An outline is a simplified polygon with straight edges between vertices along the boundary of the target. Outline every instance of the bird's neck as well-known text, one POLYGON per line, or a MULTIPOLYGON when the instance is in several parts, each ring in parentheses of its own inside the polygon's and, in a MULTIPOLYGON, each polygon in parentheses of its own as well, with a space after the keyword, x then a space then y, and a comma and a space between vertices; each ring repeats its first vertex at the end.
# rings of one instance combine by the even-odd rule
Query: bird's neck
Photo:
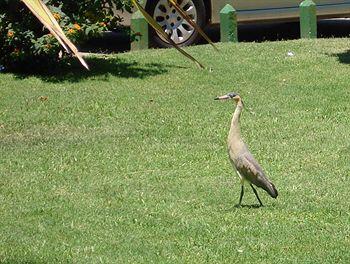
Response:
POLYGON ((241 135, 239 122, 241 113, 243 109, 243 105, 241 101, 241 99, 237 104, 236 108, 233 114, 229 135, 229 139, 230 139, 236 142, 241 141, 241 135))

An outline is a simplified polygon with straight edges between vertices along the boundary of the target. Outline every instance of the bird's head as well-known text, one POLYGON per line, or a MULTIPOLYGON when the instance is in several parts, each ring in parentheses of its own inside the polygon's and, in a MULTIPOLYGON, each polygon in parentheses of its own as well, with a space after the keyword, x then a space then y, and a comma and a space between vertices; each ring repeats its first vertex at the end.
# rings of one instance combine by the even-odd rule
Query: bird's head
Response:
POLYGON ((225 100, 232 99, 237 103, 242 103, 243 106, 243 103, 241 97, 236 93, 232 92, 225 95, 221 96, 215 98, 214 100, 225 100))

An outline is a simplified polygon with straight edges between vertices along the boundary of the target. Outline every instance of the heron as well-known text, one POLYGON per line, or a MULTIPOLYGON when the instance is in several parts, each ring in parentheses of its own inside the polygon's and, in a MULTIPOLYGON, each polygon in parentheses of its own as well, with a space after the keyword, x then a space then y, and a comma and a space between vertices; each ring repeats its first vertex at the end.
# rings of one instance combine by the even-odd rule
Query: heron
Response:
POLYGON ((259 202, 260 206, 264 206, 260 199, 257 191, 253 185, 263 189, 273 198, 277 198, 278 192, 273 183, 268 179, 263 170, 252 154, 250 152, 247 146, 242 139, 240 129, 240 116, 244 106, 243 102, 240 96, 236 93, 232 92, 222 96, 216 97, 215 100, 227 100, 232 99, 236 103, 236 107, 233 115, 227 141, 229 158, 233 167, 236 171, 240 179, 241 187, 241 191, 238 206, 241 206, 242 201, 244 193, 244 184, 246 180, 250 185, 256 197, 259 202))

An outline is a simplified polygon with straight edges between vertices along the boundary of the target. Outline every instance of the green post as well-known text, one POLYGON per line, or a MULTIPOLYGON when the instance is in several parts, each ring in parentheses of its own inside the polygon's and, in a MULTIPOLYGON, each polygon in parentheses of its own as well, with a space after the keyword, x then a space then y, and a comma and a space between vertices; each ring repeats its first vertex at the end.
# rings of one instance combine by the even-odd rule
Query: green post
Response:
POLYGON ((220 12, 220 26, 221 42, 238 42, 237 15, 237 13, 233 6, 229 4, 226 4, 222 10, 220 12))
POLYGON ((316 4, 311 0, 304 0, 300 5, 300 28, 301 38, 317 38, 317 21, 316 8, 316 4))
POLYGON ((132 16, 131 21, 131 29, 132 33, 135 37, 135 38, 131 40, 131 50, 139 50, 148 49, 149 45, 149 39, 148 24, 146 20, 140 11, 136 11, 132 16))

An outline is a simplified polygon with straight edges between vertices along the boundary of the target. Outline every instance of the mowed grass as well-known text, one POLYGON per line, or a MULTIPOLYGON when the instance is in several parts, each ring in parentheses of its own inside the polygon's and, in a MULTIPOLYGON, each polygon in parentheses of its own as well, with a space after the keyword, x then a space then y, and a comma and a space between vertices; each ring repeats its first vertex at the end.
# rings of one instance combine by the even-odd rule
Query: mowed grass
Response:
POLYGON ((233 44, 218 44, 221 52, 217 53, 208 46, 199 46, 186 49, 212 70, 200 70, 173 50, 154 50, 89 59, 93 71, 87 73, 79 66, 52 76, 45 75, 27 76, 0 73, 0 263, 258 263, 350 263, 349 171, 350 135, 350 66, 350 39, 321 40, 233 44), (259 188, 264 207, 255 209, 257 202, 253 193, 247 185, 243 208, 236 208, 240 190, 239 180, 228 161, 226 139, 234 106, 232 102, 213 101, 214 97, 233 91, 240 93, 247 107, 241 118, 242 133, 251 150, 279 191, 279 196, 275 201, 259 188))

